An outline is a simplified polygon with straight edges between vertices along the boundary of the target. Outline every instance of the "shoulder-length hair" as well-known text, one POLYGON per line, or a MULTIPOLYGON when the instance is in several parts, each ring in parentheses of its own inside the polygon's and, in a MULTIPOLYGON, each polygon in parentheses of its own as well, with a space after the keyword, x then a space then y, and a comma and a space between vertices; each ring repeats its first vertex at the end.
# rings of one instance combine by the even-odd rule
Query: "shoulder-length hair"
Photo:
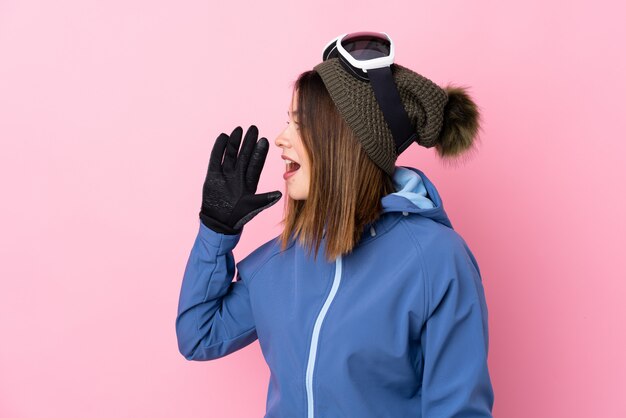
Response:
POLYGON ((313 70, 301 73, 294 83, 293 94, 297 93, 300 135, 311 165, 309 191, 306 200, 294 200, 286 194, 284 216, 281 222, 284 228, 280 236, 281 249, 285 250, 292 237, 308 250, 309 256, 314 249, 316 258, 325 232, 327 261, 333 261, 340 255, 350 253, 360 239, 366 225, 379 218, 382 208, 381 201, 382 197, 395 191, 392 178, 383 170, 373 163, 335 106, 319 74, 313 70))

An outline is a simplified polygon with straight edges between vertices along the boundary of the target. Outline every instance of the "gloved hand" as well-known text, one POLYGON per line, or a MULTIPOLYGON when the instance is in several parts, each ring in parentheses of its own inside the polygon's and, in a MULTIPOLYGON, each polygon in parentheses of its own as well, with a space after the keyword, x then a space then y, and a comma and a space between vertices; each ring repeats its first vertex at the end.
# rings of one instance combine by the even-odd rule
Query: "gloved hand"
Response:
POLYGON ((230 137, 223 133, 217 137, 211 154, 207 173, 203 188, 202 204, 199 216, 203 224, 216 232, 233 235, 241 233, 244 225, 260 212, 276 203, 283 196, 279 190, 255 195, 260 175, 269 149, 269 141, 265 138, 261 138, 257 143, 258 131, 257 126, 251 125, 246 134, 241 150, 237 156, 241 141, 242 133, 242 128, 238 126, 232 132, 230 137))

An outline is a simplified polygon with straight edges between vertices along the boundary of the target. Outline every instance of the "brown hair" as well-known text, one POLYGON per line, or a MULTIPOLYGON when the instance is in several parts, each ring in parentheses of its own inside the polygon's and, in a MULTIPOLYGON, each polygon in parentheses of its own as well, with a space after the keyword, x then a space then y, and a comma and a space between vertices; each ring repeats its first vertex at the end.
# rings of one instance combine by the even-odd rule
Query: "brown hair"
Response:
POLYGON ((301 73, 294 84, 293 95, 297 93, 300 135, 311 165, 309 192, 306 200, 295 200, 286 195, 284 217, 281 222, 284 228, 280 236, 281 249, 285 250, 292 235, 311 253, 314 248, 316 259, 325 227, 327 261, 333 261, 340 255, 351 252, 360 239, 366 225, 379 218, 381 210, 381 198, 395 191, 392 178, 371 161, 347 124, 338 112, 319 74, 312 70, 301 73))

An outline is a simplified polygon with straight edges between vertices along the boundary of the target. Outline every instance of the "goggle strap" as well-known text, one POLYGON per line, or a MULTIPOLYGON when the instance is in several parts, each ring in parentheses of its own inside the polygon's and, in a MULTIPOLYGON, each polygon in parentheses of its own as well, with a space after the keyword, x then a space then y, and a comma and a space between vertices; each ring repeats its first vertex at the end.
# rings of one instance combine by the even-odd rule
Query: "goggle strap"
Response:
POLYGON ((366 74, 360 69, 356 69, 340 54, 338 58, 340 63, 346 71, 358 79, 365 82, 368 82, 369 80, 366 74))
POLYGON ((403 105, 392 74, 390 65, 386 67, 367 70, 368 77, 378 103, 388 125, 392 133, 396 147, 397 156, 399 155, 417 139, 417 133, 412 129, 408 115, 403 105))

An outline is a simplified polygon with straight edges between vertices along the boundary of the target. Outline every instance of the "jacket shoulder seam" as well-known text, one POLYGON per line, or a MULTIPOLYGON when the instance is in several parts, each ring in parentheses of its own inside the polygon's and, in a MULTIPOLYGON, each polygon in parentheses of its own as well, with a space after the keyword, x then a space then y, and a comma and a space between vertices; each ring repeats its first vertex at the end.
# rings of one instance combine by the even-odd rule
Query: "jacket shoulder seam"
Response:
POLYGON ((419 254, 418 256, 422 272, 424 279, 422 282, 423 299, 422 314, 422 320, 424 323, 427 319, 426 315, 429 310, 430 300, 429 301, 430 287, 430 279, 428 275, 428 271, 425 266, 422 247, 417 239, 411 231, 406 224, 407 220, 400 220, 399 222, 404 228, 419 254))
MULTIPOLYGON (((276 250, 272 251, 269 256, 265 260, 260 263, 256 269, 251 272, 250 277, 248 280, 247 286, 249 286, 257 275, 265 266, 268 262, 276 256, 285 252, 289 249, 294 245, 293 241, 284 251, 281 251, 279 247, 278 250, 276 250)), ((275 242, 276 238, 275 238, 271 241, 275 242)))

